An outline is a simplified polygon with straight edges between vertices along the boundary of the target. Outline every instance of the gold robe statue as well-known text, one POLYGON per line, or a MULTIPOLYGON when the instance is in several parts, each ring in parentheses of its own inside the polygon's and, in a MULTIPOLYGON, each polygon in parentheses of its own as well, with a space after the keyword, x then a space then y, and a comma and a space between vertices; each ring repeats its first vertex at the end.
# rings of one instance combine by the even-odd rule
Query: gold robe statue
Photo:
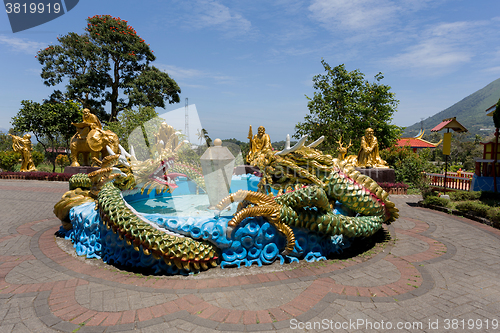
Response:
POLYGON ((31 137, 29 134, 25 134, 22 138, 11 134, 9 134, 12 138, 13 143, 12 147, 14 151, 21 153, 22 157, 22 162, 20 171, 23 172, 36 171, 36 168, 33 162, 31 151, 33 150, 31 142, 31 137))
POLYGON ((102 130, 102 125, 100 121, 96 115, 92 114, 88 108, 85 108, 82 110, 83 114, 83 118, 81 123, 71 123, 77 128, 77 132, 76 134, 78 139, 86 139, 90 131, 96 129, 102 130))
POLYGON ((251 160, 252 161, 257 158, 261 155, 273 150, 272 149, 271 142, 269 135, 265 133, 265 129, 263 126, 259 126, 257 134, 252 137, 252 130, 250 125, 249 135, 250 143, 250 149, 247 158, 247 162, 251 164, 251 160))
POLYGON ((362 137, 361 142, 361 147, 358 156, 357 163, 358 167, 375 168, 389 168, 386 162, 380 158, 379 154, 378 143, 377 138, 373 135, 374 133, 373 129, 369 128, 365 130, 365 136, 362 137))

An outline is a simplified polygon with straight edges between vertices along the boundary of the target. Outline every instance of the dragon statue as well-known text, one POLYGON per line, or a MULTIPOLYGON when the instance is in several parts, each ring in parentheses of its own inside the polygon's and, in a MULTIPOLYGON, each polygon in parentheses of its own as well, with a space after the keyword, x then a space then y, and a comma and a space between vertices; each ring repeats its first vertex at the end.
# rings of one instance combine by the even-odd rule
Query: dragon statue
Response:
POLYGON ((250 164, 259 167, 263 173, 259 186, 260 193, 248 191, 239 191, 222 200, 217 207, 221 211, 231 202, 240 201, 237 212, 229 223, 229 227, 234 228, 247 217, 256 216, 263 216, 287 237, 287 244, 283 254, 291 253, 295 245, 295 239, 291 227, 305 228, 326 235, 344 235, 348 237, 367 237, 379 230, 384 222, 390 223, 399 217, 398 210, 392 202, 388 200, 388 194, 373 179, 361 174, 352 167, 313 148, 323 141, 323 137, 305 147, 306 135, 294 147, 290 147, 290 139, 288 135, 284 150, 277 152, 264 148, 259 152, 254 152, 250 164), (353 217, 333 213, 336 201, 358 216, 353 217), (269 187, 278 190, 278 195, 273 198, 268 195, 269 187))
MULTIPOLYGON (((388 194, 370 178, 360 174, 351 167, 315 149, 322 138, 305 147, 305 136, 292 148, 288 136, 284 150, 276 152, 271 149, 254 150, 250 164, 260 168, 262 175, 257 191, 241 190, 231 194, 218 204, 215 220, 205 221, 203 226, 172 229, 172 219, 160 218, 155 222, 144 214, 138 213, 124 198, 122 191, 140 187, 141 195, 147 189, 148 195, 154 188, 157 193, 176 190, 175 178, 180 175, 189 177, 201 190, 205 188, 201 170, 195 166, 176 162, 177 156, 183 145, 176 140, 175 133, 170 133, 165 140, 156 141, 160 148, 150 160, 136 161, 132 149, 130 155, 121 147, 121 154, 108 156, 99 163, 101 168, 88 175, 76 174, 70 180, 70 189, 54 207, 54 212, 62 222, 64 231, 76 243, 93 233, 81 218, 96 220, 101 234, 107 235, 101 244, 121 242, 133 251, 121 259, 114 255, 113 261, 126 264, 134 260, 134 251, 151 259, 150 263, 163 267, 173 267, 175 271, 195 272, 216 266, 224 258, 254 254, 257 248, 262 249, 262 262, 271 263, 276 257, 273 253, 281 248, 281 256, 286 256, 297 249, 296 233, 314 233, 326 238, 342 235, 347 238, 371 236, 382 227, 382 223, 390 223, 398 217, 398 210, 388 198, 388 194), (264 218, 264 224, 255 239, 270 239, 275 236, 264 233, 272 226, 285 238, 284 246, 247 240, 253 229, 248 223, 243 227, 243 221, 252 218, 264 218), (224 219, 217 217, 233 202, 239 202, 236 213, 224 223, 224 219), (339 205, 348 212, 348 216, 335 213, 339 205), (242 254, 237 249, 236 244, 246 253, 242 254), (206 231, 207 224, 212 226, 211 231, 206 231), (277 192, 276 197, 271 193, 272 189, 277 192), (110 234, 116 237, 111 241, 110 234), (89 213, 91 208, 96 213, 89 213)), ((113 251, 102 248, 102 253, 113 251)))

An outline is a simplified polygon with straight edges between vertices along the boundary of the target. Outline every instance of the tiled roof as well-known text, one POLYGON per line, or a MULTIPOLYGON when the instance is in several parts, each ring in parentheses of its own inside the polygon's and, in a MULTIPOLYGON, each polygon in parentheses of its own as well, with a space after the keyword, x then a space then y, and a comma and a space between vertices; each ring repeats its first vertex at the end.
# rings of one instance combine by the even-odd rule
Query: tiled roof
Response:
POLYGON ((422 139, 416 138, 402 138, 398 140, 397 145, 401 147, 408 146, 412 148, 434 148, 440 143, 434 144, 433 144, 429 142, 422 139))
POLYGON ((436 132, 441 130, 444 128, 449 128, 455 130, 453 131, 462 132, 467 132, 467 129, 457 121, 455 117, 447 119, 445 119, 439 124, 430 131, 432 132, 436 132))

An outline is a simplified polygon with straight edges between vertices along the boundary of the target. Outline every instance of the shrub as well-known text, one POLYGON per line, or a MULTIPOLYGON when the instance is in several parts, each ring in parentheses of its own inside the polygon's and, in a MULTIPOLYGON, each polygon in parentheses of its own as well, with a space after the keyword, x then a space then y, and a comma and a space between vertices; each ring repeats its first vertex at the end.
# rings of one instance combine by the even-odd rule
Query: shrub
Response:
POLYGON ((477 191, 475 192, 456 191, 458 192, 450 192, 449 195, 451 200, 456 201, 457 201, 478 200, 482 193, 477 191))
POLYGON ((43 180, 47 179, 45 178, 51 174, 52 173, 39 171, 34 171, 32 172, 26 172, 24 173, 25 179, 43 180))
POLYGON ((16 175, 20 175, 24 177, 24 179, 33 180, 44 180, 48 179, 49 180, 68 181, 72 174, 64 173, 56 173, 36 171, 28 172, 13 172, 8 171, 4 172, 0 172, 0 178, 4 178, 4 176, 16 175))
POLYGON ((427 205, 432 205, 444 207, 448 206, 448 204, 450 200, 448 199, 441 198, 437 196, 429 196, 424 199, 424 204, 427 205))
POLYGON ((44 153, 36 151, 33 151, 32 154, 33 163, 37 166, 45 160, 45 156, 44 153))
POLYGON ((70 165, 70 162, 68 156, 65 154, 59 154, 56 158, 56 163, 61 169, 61 170, 65 167, 70 165))
POLYGON ((408 189, 409 186, 407 184, 401 183, 395 183, 381 182, 383 183, 379 183, 379 186, 385 189, 395 188, 399 188, 408 189))
POLYGON ((487 218, 488 216, 489 211, 493 208, 489 206, 482 203, 477 202, 473 201, 464 201, 466 202, 461 202, 456 204, 456 209, 467 212, 469 211, 474 212, 475 215, 478 216, 487 218))
POLYGON ((439 197, 439 192, 429 187, 428 187, 424 189, 421 189, 421 193, 424 200, 429 197, 439 197))
POLYGON ((485 200, 500 201, 500 192, 498 192, 482 191, 479 199, 482 201, 485 200))
POLYGON ((2 151, 4 152, 0 152, 0 168, 7 171, 14 171, 15 166, 19 163, 20 163, 21 155, 19 152, 9 151, 2 151))
POLYGON ((498 208, 494 209, 493 209, 488 212, 488 218, 491 222, 492 221, 494 227, 499 228, 500 228, 500 209, 498 208))
POLYGON ((381 151, 380 150, 380 155, 389 165, 389 166, 395 170, 396 181, 399 182, 410 184, 412 188, 418 187, 422 180, 423 176, 422 172, 426 171, 426 169, 430 168, 429 164, 426 160, 415 153, 408 147, 401 147, 393 146, 381 151))
POLYGON ((61 181, 69 181, 69 180, 73 174, 67 173, 62 173, 58 174, 58 179, 61 181))

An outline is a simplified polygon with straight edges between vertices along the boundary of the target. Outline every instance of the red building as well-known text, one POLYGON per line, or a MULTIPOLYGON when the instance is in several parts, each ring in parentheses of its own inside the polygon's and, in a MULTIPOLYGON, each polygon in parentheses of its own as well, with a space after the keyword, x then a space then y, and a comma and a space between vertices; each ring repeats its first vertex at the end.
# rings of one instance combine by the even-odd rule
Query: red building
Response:
POLYGON ((411 138, 403 138, 399 139, 396 145, 400 147, 404 147, 409 146, 415 152, 419 151, 418 150, 418 149, 429 148, 436 148, 442 141, 442 140, 437 143, 432 143, 423 139, 422 138, 425 132, 425 130, 420 130, 419 134, 415 137, 411 138))

